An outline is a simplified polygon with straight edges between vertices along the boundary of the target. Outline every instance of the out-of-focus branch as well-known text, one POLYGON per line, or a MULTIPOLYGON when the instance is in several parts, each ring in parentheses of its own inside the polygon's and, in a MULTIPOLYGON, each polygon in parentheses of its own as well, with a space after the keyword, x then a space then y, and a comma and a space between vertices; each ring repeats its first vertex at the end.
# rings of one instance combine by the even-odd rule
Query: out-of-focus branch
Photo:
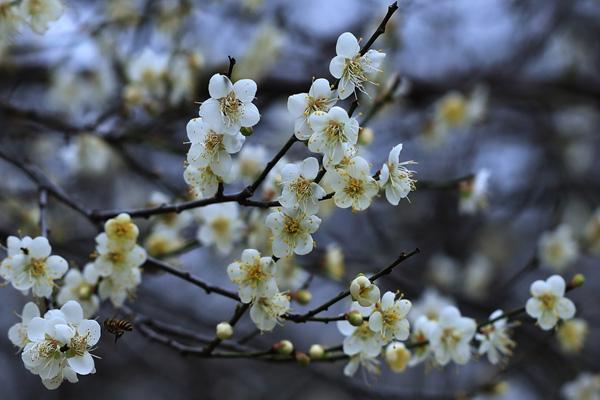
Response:
POLYGON ((39 193, 38 201, 39 209, 39 220, 40 236, 48 237, 49 230, 48 230, 46 210, 47 212, 47 190, 43 188, 40 188, 39 193))

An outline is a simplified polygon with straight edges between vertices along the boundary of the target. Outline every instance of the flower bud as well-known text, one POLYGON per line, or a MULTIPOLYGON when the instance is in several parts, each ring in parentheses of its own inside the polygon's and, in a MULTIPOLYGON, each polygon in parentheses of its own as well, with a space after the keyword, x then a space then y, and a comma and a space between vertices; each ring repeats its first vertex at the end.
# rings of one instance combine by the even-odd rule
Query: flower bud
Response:
POLYGON ((313 344, 309 349, 309 353, 308 353, 311 359, 319 359, 323 357, 325 353, 324 347, 318 344, 313 344))
POLYGON ((312 297, 312 295, 310 291, 305 289, 300 289, 302 290, 299 290, 295 293, 294 298, 298 303, 302 305, 306 305, 311 301, 312 297))
POLYGON ((281 340, 273 345, 273 350, 279 354, 284 355, 289 355, 293 352, 294 348, 294 346, 292 342, 288 340, 281 340))
POLYGON ((575 275, 574 275, 570 283, 571 288, 576 288, 582 286, 585 282, 585 277, 583 274, 579 273, 575 275))
POLYGON ((243 136, 247 137, 252 135, 253 134, 253 130, 252 127, 241 127, 240 132, 243 136))
POLYGON ((227 322, 222 322, 216 325, 216 336, 221 340, 229 339, 233 334, 233 327, 227 322))
POLYGON ((346 314, 346 319, 351 325, 356 326, 361 326, 363 322, 363 317, 361 313, 359 311, 353 310, 346 314))
POLYGON ((361 145, 368 145, 372 143, 374 139, 374 131, 370 128, 366 128, 366 127, 360 129, 358 139, 358 143, 361 145))
POLYGON ((296 352, 295 357, 297 362, 302 365, 305 366, 309 365, 311 360, 311 359, 306 353, 300 352, 296 352))

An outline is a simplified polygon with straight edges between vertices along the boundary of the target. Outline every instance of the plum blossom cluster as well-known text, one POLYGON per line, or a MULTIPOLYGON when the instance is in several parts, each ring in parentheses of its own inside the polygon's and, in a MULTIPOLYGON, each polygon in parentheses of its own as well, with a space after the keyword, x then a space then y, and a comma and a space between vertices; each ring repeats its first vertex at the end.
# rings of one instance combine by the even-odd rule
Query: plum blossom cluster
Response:
POLYGON ((127 298, 134 294, 135 290, 141 281, 141 271, 140 266, 146 261, 147 255, 146 250, 137 244, 139 229, 132 221, 128 214, 120 214, 116 217, 108 220, 104 226, 104 232, 99 234, 96 239, 95 261, 90 265, 91 271, 87 274, 90 278, 97 275, 100 279, 98 286, 98 294, 101 299, 110 299, 114 307, 121 307, 127 298))
POLYGON ((272 331, 284 313, 289 312, 290 306, 289 296, 285 293, 279 291, 275 275, 275 261, 270 257, 262 257, 256 249, 246 249, 242 252, 241 259, 230 264, 227 268, 227 273, 231 281, 237 285, 240 299, 245 304, 251 303, 250 316, 255 325, 262 331, 272 331))
POLYGON ((0 41, 1 41, 18 30, 22 24, 27 24, 36 34, 44 34, 48 29, 50 23, 59 19, 62 15, 64 11, 64 3, 60 0, 22 0, 18 1, 8 0, 2 0, 0 3, 0 41))
MULTIPOLYGON (((468 363, 475 353, 486 357, 491 364, 499 364, 512 355, 512 351, 516 344, 511 337, 515 322, 509 321, 510 314, 498 309, 491 313, 486 321, 478 324, 474 319, 463 316, 451 300, 441 296, 433 289, 427 289, 420 300, 413 305, 398 294, 387 292, 380 298, 380 290, 370 279, 361 274, 350 284, 350 293, 354 301, 344 320, 338 322, 338 329, 344 336, 343 351, 350 359, 343 373, 352 376, 360 366, 371 372, 379 372, 378 358, 381 354, 392 371, 399 372, 424 362, 442 367, 452 362, 461 365, 468 363)), ((560 343, 566 351, 579 351, 587 330, 584 320, 572 320, 575 313, 575 307, 572 301, 565 297, 566 283, 562 277, 555 275, 544 281, 535 281, 531 286, 532 297, 528 300, 524 309, 528 315, 536 319, 541 329, 546 331, 558 326, 557 335, 560 343)))
POLYGON ((45 387, 51 390, 58 388, 64 380, 74 383, 78 381, 78 375, 86 375, 95 373, 94 359, 91 353, 99 340, 101 335, 100 325, 94 320, 84 319, 83 310, 77 301, 70 300, 59 309, 53 309, 46 312, 41 318, 40 311, 34 302, 30 302, 25 305, 21 314, 21 321, 10 328, 8 335, 12 343, 19 348, 24 365, 32 374, 39 375, 45 387))

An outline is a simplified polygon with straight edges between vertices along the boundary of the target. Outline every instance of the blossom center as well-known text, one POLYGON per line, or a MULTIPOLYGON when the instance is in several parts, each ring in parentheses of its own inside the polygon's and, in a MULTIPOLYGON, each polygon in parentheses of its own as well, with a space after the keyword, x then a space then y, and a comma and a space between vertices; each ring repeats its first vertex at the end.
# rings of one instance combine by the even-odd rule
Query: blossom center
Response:
POLYGON ((229 227, 230 223, 228 218, 224 217, 218 217, 213 220, 211 224, 212 229, 219 235, 225 235, 229 231, 229 227))
POLYGON ((107 255, 108 260, 114 264, 120 264, 124 261, 125 257, 125 255, 120 251, 116 251, 112 252, 109 252, 107 255))
POLYGON ((69 344, 68 349, 66 354, 68 358, 75 357, 80 357, 84 355, 88 348, 88 334, 83 336, 78 334, 76 334, 71 340, 69 344))
POLYGON ((544 308, 548 310, 553 310, 556 303, 556 296, 550 293, 545 293, 542 295, 538 297, 540 298, 538 298, 542 303, 544 308))
POLYGON ((220 135, 212 131, 210 131, 207 135, 204 142, 205 148, 210 152, 214 152, 218 150, 221 146, 223 142, 223 138, 222 135, 220 135))
POLYGON ((344 189, 344 192, 351 197, 356 197, 361 195, 364 191, 364 186, 362 181, 358 179, 351 177, 350 176, 344 189))
POLYGON ((41 259, 32 259, 29 264, 29 271, 31 275, 31 276, 36 278, 44 275, 45 271, 45 261, 41 259))
POLYGON ((220 110, 225 119, 226 126, 230 126, 238 121, 242 103, 235 97, 235 92, 231 91, 228 95, 220 99, 219 100, 219 104, 220 110))
POLYGON ((291 190, 295 193, 298 198, 301 199, 308 197, 311 193, 311 181, 302 177, 300 177, 290 185, 291 190))
POLYGON ((300 230, 300 223, 295 219, 291 217, 287 216, 285 216, 285 218, 283 226, 283 230, 288 234, 293 235, 297 234, 300 230))
POLYGON ((304 112, 304 116, 306 117, 310 116, 313 112, 318 111, 325 111, 326 107, 328 103, 329 102, 327 98, 319 97, 314 97, 308 96, 308 100, 307 105, 304 112))
POLYGON ((93 294, 93 290, 92 286, 88 283, 81 283, 77 288, 77 294, 79 299, 82 300, 89 300, 93 294))
POLYGON ((327 125, 325 129, 325 133, 327 137, 330 141, 345 142, 346 140, 344 133, 344 124, 341 122, 333 120, 330 120, 327 125))
POLYGON ((257 260, 251 264, 245 264, 244 267, 246 276, 245 280, 255 285, 267 278, 267 274, 263 270, 260 263, 260 260, 257 260))
POLYGON ((465 100, 458 96, 454 96, 449 98, 443 103, 441 111, 442 116, 444 120, 452 125, 458 125, 462 123, 466 118, 467 110, 465 100))
POLYGON ((346 63, 345 68, 343 74, 346 78, 352 81, 357 87, 362 88, 362 82, 367 81, 367 77, 363 67, 361 63, 361 58, 360 54, 351 59, 346 59, 346 63))
POLYGON ((455 347, 460 341, 462 337, 461 333, 455 329, 450 327, 451 328, 444 328, 443 333, 442 340, 447 347, 455 347))
POLYGON ((355 334, 358 337, 362 339, 367 339, 371 337, 372 337, 374 332, 370 329, 368 324, 367 322, 363 322, 363 324, 356 329, 355 334))

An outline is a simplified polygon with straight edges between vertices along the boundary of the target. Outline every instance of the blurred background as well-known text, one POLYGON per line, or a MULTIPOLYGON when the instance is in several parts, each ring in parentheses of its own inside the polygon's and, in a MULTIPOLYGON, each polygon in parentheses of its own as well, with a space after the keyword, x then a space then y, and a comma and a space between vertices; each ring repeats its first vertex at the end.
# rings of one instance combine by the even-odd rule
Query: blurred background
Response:
MULTIPOLYGON (((377 84, 360 97, 356 115, 362 123, 361 150, 377 170, 397 142, 405 145, 400 160, 414 160, 419 185, 408 201, 394 208, 381 197, 367 210, 356 214, 325 204, 321 213, 327 216, 316 235, 317 250, 292 261, 281 278, 292 292, 309 277, 313 299, 308 306, 292 303, 294 312, 302 312, 341 291, 358 272, 373 272, 389 264, 399 253, 419 247, 422 251, 380 282, 382 290, 400 290, 416 304, 427 290, 456 303, 464 315, 483 320, 496 308, 511 309, 525 305, 531 282, 558 272, 568 279, 577 271, 586 274, 586 285, 569 295, 575 301, 587 335, 570 347, 553 332, 540 331, 527 317, 516 331, 514 356, 498 367, 477 359, 464 367, 433 368, 422 365, 397 375, 384 368, 380 376, 343 377, 343 363, 302 365, 185 357, 133 331, 116 344, 108 334, 103 337, 95 353, 97 373, 49 393, 25 368, 5 334, 0 337, 0 383, 4 399, 207 398, 290 399, 314 398, 399 399, 489 398, 560 399, 561 388, 584 372, 600 373, 598 258, 600 251, 600 160, 600 3, 595 0, 402 0, 384 35, 373 46, 388 54, 377 84)), ((233 79, 252 78, 258 83, 256 104, 262 117, 237 159, 240 180, 225 190, 232 193, 257 174, 292 134, 293 122, 286 109, 287 96, 309 90, 311 78, 330 77, 328 69, 338 35, 347 30, 367 39, 387 12, 386 1, 342 0, 290 2, 279 0, 201 1, 170 0, 86 1, 68 0, 63 15, 41 36, 25 26, 16 32, 0 28, 0 150, 42 172, 89 209, 140 207, 185 199, 189 195, 182 176, 186 150, 185 124, 198 113, 198 102, 208 97, 207 84, 211 74, 228 70, 227 55, 237 58, 233 79)), ((231 254, 223 255, 196 243, 197 215, 186 211, 174 230, 157 229, 160 218, 140 220, 141 240, 149 252, 210 282, 233 290, 224 269, 253 240, 265 213, 243 209, 247 232, 231 254)), ((215 324, 230 317, 233 303, 147 267, 131 309, 212 337, 215 324)), ((0 242, 10 235, 38 235, 38 189, 22 171, 0 158, 0 242)), ((50 197, 48 216, 52 248, 74 265, 83 266, 94 249, 95 225, 50 197)), ((333 324, 286 324, 270 333, 250 337, 247 344, 261 350, 286 337, 304 352, 313 342, 335 347, 344 339, 333 324)), ((27 299, 9 286, 0 288, 0 332, 7 332, 27 299)), ((247 315, 236 328, 236 339, 255 332, 247 315)), ((306 146, 296 145, 286 158, 295 162, 309 155, 306 146)), ((105 303, 98 318, 111 318, 116 312, 105 303)), ((340 302, 328 315, 344 312, 350 304, 340 302)))

